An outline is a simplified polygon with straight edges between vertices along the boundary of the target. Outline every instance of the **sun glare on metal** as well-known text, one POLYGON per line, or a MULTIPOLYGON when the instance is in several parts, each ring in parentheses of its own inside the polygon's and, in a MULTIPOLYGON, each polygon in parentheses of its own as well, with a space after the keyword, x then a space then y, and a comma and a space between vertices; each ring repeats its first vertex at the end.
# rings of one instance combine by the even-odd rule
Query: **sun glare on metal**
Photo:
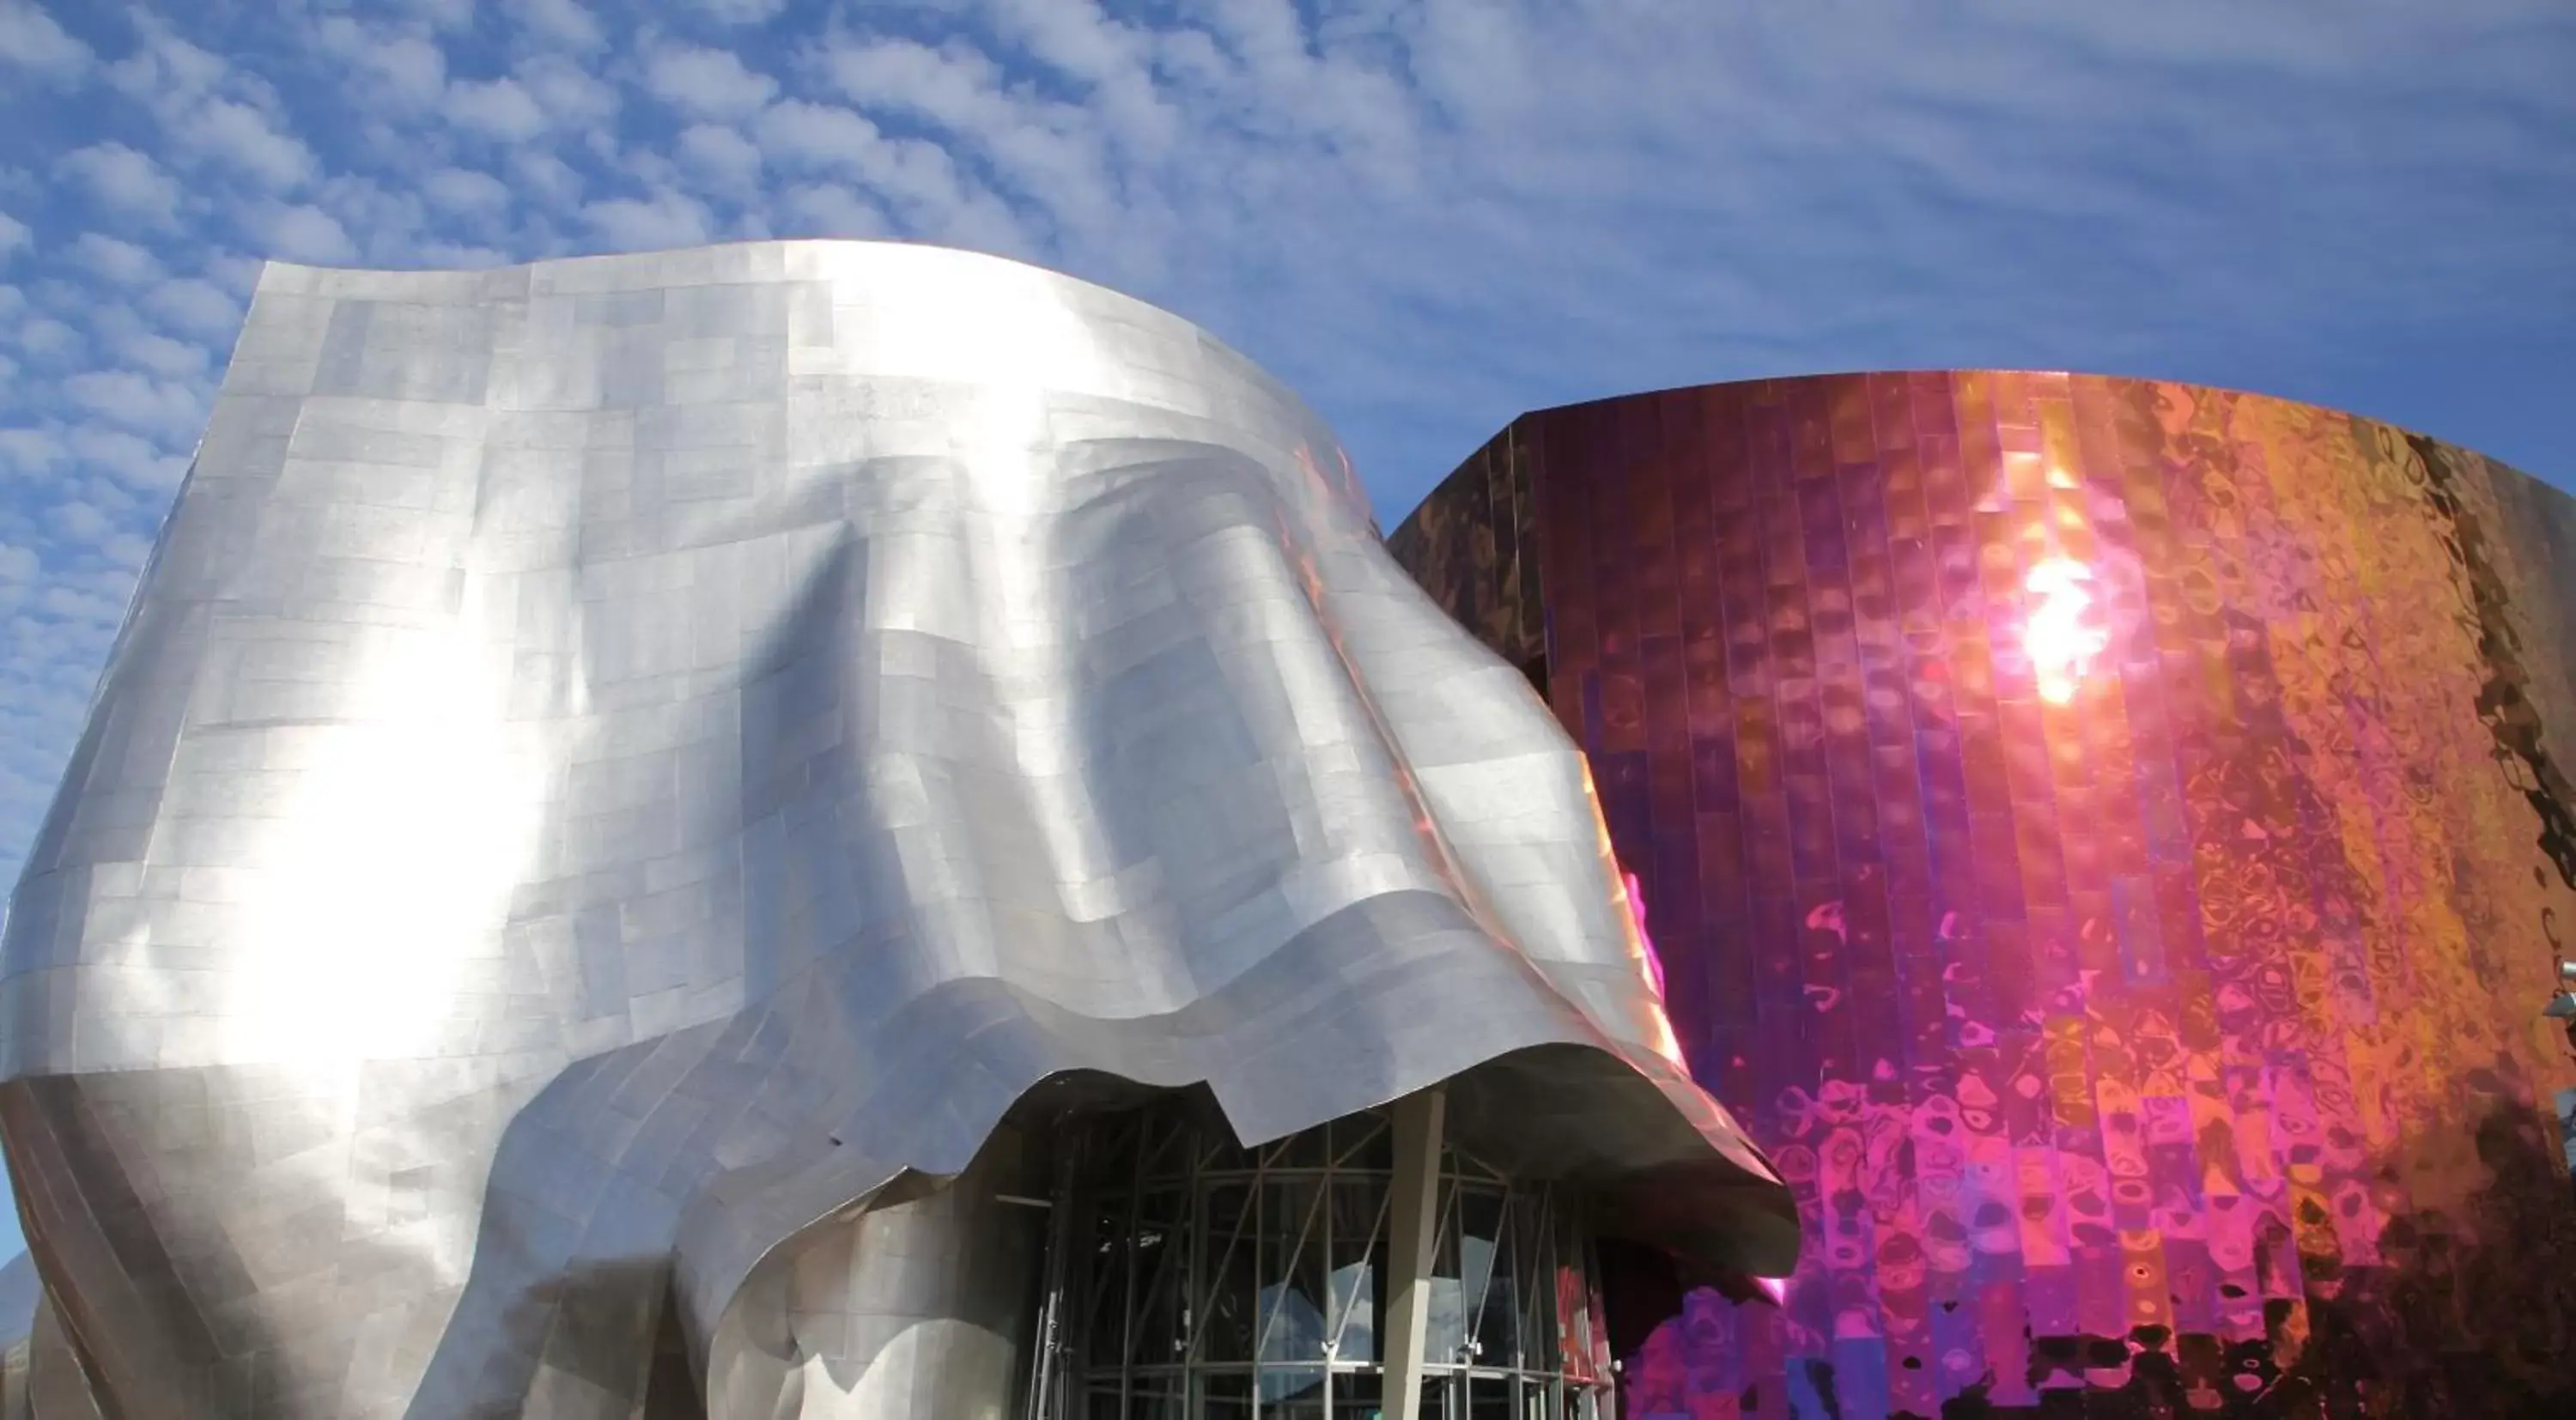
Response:
POLYGON ((2046 559, 2031 568, 2023 585, 2035 602, 2025 624, 2023 642, 2041 698, 2054 706, 2070 703, 2096 658, 2108 647, 2108 631, 2087 614, 2095 604, 2092 569, 2081 561, 2063 556, 2046 559))

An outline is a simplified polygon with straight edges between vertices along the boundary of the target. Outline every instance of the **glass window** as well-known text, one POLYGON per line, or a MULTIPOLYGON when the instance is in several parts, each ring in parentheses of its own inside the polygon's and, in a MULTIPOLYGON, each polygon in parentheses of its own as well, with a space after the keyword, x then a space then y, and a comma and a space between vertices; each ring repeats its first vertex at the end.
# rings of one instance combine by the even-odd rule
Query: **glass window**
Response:
POLYGON ((1249 1372, 1200 1372, 1195 1382, 1199 1400, 1199 1420, 1253 1420, 1252 1381, 1249 1372))
POLYGON ((1581 1257, 1580 1236, 1571 1209, 1557 1209, 1552 1234, 1560 1361, 1557 1368, 1570 1379, 1589 1382, 1595 1378, 1588 1281, 1578 1263, 1581 1257))
MULTIPOLYGON (((1391 1148, 1382 1112, 1341 1120, 1252 1154, 1209 1142, 1210 1122, 1161 1104, 1103 1124, 1087 1142, 1067 1282, 1077 1371, 1069 1380, 1079 1420, 1382 1420, 1382 1323, 1388 1302, 1391 1148)), ((1599 1404, 1607 1368, 1586 1233, 1578 1216, 1544 1186, 1513 1184, 1454 1150, 1444 1154, 1425 1319, 1424 1420, 1567 1420, 1599 1404)))
POLYGON ((1455 1366, 1463 1361, 1466 1319, 1462 1283, 1462 1264, 1458 1231, 1459 1189, 1454 1182, 1444 1180, 1440 1190, 1437 1239, 1426 1310, 1424 1353, 1426 1366, 1455 1366))
MULTIPOLYGON (((1153 1376, 1140 1375, 1133 1379, 1128 1407, 1123 1420, 1186 1420, 1186 1407, 1177 1375, 1153 1376)), ((1111 1392, 1114 1408, 1116 1392, 1111 1392)))
POLYGON ((1332 1420, 1383 1420, 1381 1409, 1382 1376, 1374 1371, 1336 1371, 1332 1378, 1333 1395, 1332 1420))
POLYGON ((1503 1228, 1505 1195, 1501 1189, 1461 1184, 1458 1189, 1458 1221, 1463 1315, 1462 1342, 1467 1363, 1480 1366, 1511 1366, 1516 1360, 1510 1326, 1513 1289, 1509 1272, 1508 1239, 1503 1228))
POLYGON ((1222 1130, 1202 1131, 1196 1142, 1202 1173, 1249 1172, 1254 1166, 1253 1157, 1222 1130))
POLYGON ((1575 1269, 1560 1265, 1555 1271, 1559 1347, 1557 1369, 1571 1380, 1591 1380, 1591 1351, 1584 1310, 1583 1279, 1575 1269))
POLYGON ((1164 1365, 1177 1361, 1185 1333, 1186 1288, 1189 1277, 1185 1203, 1177 1191, 1155 1190, 1142 1195, 1136 1214, 1136 1230, 1133 1240, 1136 1338, 1130 1362, 1140 1365, 1164 1365))
POLYGON ((1247 1364, 1253 1360, 1256 1323, 1256 1264, 1258 1244, 1253 1192, 1246 1182, 1211 1184, 1206 1195, 1202 1255, 1205 1260, 1199 1293, 1201 1313, 1194 1361, 1207 1364, 1247 1364))
POLYGON ((1383 1306, 1387 1191, 1384 1179, 1337 1177, 1333 1183, 1328 1245, 1328 1338, 1336 1342, 1332 1358, 1343 1363, 1373 1363, 1379 1360, 1375 1326, 1383 1306))
POLYGON ((1258 1357, 1264 1365, 1324 1361, 1324 1188, 1313 1178, 1300 1178, 1264 1184, 1261 1196, 1258 1314, 1260 1330, 1258 1357))
POLYGON ((1329 1125, 1334 1163, 1336 1168, 1384 1172, 1392 1169, 1393 1161, 1392 1136, 1386 1115, 1374 1111, 1335 1121, 1329 1125))
POLYGON ((1328 1130, 1328 1128, 1306 1130, 1264 1147, 1262 1151, 1267 1167, 1273 1170, 1322 1168, 1327 1164, 1328 1130))
POLYGON ((1513 1225, 1519 1276, 1523 1279, 1520 1336, 1522 1369, 1547 1373, 1560 1371, 1559 1339, 1557 1334, 1553 1261, 1551 1198, 1544 1190, 1521 1194, 1514 1200, 1513 1225))
POLYGON ((1091 1274, 1069 1286, 1069 1294, 1082 1302, 1080 1314, 1069 1321, 1083 1340, 1083 1354, 1088 1367, 1116 1367, 1122 1363, 1127 1334, 1130 1262, 1128 1242, 1129 1220, 1122 1200, 1108 1199, 1090 1213, 1093 1231, 1083 1259, 1091 1274))
POLYGON ((1325 1370, 1321 1367, 1265 1368, 1258 1375, 1263 1420, 1325 1420, 1325 1370))

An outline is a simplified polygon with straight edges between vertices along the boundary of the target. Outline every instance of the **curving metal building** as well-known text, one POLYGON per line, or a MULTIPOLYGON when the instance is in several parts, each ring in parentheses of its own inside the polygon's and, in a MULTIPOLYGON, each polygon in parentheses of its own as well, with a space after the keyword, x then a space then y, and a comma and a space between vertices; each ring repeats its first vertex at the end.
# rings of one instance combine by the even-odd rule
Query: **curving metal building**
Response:
POLYGON ((137 1420, 261 1417, 1311 1416, 1604 1414, 1610 1393, 1602 1256, 1651 1256, 1703 1275, 1786 1273, 1799 1243, 1789 1191, 1681 1064, 1579 753, 1516 672, 1445 618, 1388 556, 1333 438, 1292 395, 1188 323, 1097 287, 991 257, 889 244, 791 241, 435 275, 267 267, 203 439, 13 901, 0 954, 0 1129, 42 1292, 15 1278, 0 1411, 137 1420))
POLYGON ((1097 287, 1003 260, 894 243, 780 242, 431 275, 268 267, 212 418, 0 936, 0 1129, 33 1257, 0 1276, 0 1418, 329 1417, 1608 1420, 1612 1417, 2544 1415, 2575 1408, 2576 1222, 2544 1099, 2574 1078, 2549 1003, 2576 913, 2576 504, 2479 455, 2329 410, 2175 384, 1986 372, 1817 377, 1633 396, 1518 419, 1382 543, 1332 436, 1290 393, 1185 321, 1097 287))
POLYGON ((1646 394, 1523 415, 1439 487, 1391 539, 1433 596, 1536 682, 1590 759, 1616 854, 1637 877, 1686 1059, 1781 1164, 1814 1242, 1776 1310, 1697 1291, 1625 1361, 1630 1416, 2532 1416, 2576 1414, 2576 1222, 2549 1097, 2576 1078, 2550 1004, 2576 922, 2576 502, 2478 454, 2332 410, 2185 385, 2058 374, 1941 372, 1786 379, 1646 394))

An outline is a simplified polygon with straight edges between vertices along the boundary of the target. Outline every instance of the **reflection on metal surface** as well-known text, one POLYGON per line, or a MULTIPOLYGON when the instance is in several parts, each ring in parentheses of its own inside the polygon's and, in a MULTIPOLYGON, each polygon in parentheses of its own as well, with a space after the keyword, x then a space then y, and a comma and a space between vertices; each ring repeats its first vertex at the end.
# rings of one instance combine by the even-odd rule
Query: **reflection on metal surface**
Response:
POLYGON ((1622 873, 1622 882, 1637 930, 1650 986, 1657 1001, 1663 1000, 1666 989, 1666 980, 1660 956, 1656 949, 1649 929, 1642 887, 1634 873, 1622 873))
POLYGON ((1616 855, 1639 875, 1689 1061, 1782 1163, 1816 1241, 1776 1309, 1697 1291, 1626 1362, 1631 1415, 2576 1415, 2576 1219, 2547 1101, 2571 1076, 2555 1028, 2534 1009, 2556 983, 2557 923, 2576 915, 2576 792, 2559 762, 2576 746, 2576 500, 2477 454, 2324 408, 2163 382, 2028 373, 1930 372, 1766 381, 1641 395, 1525 415, 1462 466, 1390 539, 1422 582, 1510 658, 1545 664, 1551 704, 1590 754, 1616 855))
POLYGON ((1788 1195, 1719 1109, 1674 1066, 1580 758, 1517 671, 1458 631, 1386 557, 1338 447, 1296 399, 1199 330, 1131 299, 1014 263, 922 247, 809 241, 419 275, 267 268, 200 449, 14 900, 0 957, 0 1133, 59 1328, 123 1417, 938 1415, 957 1378, 1026 1343, 1006 1316, 1015 1273, 924 1262, 950 1240, 1010 1225, 980 1185, 935 1202, 1011 1114, 1073 1072, 1213 1093, 1232 1131, 1258 1144, 1456 1077, 1454 1127, 1525 1174, 1578 1173, 1640 1231, 1711 1263, 1785 1271, 1797 1247, 1788 1195))
POLYGON ((1032 1177, 1032 1140, 1007 1125, 996 1132, 964 1174, 924 1196, 890 1202, 814 1227, 763 1260, 746 1282, 708 1354, 710 1411, 717 1415, 773 1416, 788 1402, 793 1414, 813 1420, 933 1415, 961 1420, 1005 1420, 1013 1415, 1018 1383, 1027 1363, 1043 1247, 1040 1218, 1003 1200, 1032 1177))
POLYGON ((2051 705, 2069 704, 2096 657, 2109 646, 2110 632, 2087 617, 2094 607, 2091 569, 2079 561, 2061 556, 2049 558, 2030 568, 2023 585, 2035 602, 2027 614, 2022 646, 2031 663, 2036 694, 2051 705))

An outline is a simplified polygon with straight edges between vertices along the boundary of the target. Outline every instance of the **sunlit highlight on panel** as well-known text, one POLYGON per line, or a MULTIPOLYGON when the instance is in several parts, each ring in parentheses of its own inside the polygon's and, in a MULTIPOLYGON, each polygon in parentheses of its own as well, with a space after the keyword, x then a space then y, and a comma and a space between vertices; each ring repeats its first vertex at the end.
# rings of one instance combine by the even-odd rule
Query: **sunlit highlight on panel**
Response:
POLYGON ((2032 666, 2038 694, 2051 704, 2064 705, 2071 701, 2095 660, 2109 646, 2110 632, 2094 620, 2093 571, 2083 563, 2063 556, 2050 558, 2029 569, 2024 585, 2033 600, 2022 641, 2032 666))

